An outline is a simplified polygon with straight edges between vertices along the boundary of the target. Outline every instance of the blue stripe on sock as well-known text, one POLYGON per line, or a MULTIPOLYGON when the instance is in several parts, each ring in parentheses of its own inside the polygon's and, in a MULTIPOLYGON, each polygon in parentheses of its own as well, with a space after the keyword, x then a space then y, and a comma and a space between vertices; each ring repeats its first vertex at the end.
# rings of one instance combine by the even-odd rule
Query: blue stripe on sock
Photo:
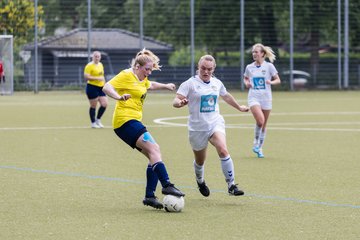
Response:
POLYGON ((229 157, 224 159, 225 158, 220 158, 221 161, 227 161, 231 159, 230 155, 229 157))

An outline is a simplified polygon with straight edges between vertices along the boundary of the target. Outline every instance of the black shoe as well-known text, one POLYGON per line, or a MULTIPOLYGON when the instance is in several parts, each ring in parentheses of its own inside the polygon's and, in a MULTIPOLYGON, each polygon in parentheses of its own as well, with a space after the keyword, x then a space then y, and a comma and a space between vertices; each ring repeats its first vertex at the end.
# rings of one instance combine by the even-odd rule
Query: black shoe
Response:
POLYGON ((205 180, 203 183, 199 183, 197 182, 198 187, 200 192, 203 196, 208 197, 210 195, 210 191, 205 182, 205 180))
POLYGON ((157 209, 161 209, 163 208, 163 204, 162 203, 158 201, 157 197, 145 197, 143 200, 143 204, 147 206, 150 206, 157 209))
POLYGON ((228 193, 231 195, 237 196, 244 195, 244 192, 242 190, 238 189, 237 184, 234 184, 230 186, 228 190, 228 193))
POLYGON ((178 189, 173 185, 175 184, 170 184, 166 187, 162 188, 162 193, 165 195, 173 195, 179 197, 185 196, 185 194, 183 193, 178 189))

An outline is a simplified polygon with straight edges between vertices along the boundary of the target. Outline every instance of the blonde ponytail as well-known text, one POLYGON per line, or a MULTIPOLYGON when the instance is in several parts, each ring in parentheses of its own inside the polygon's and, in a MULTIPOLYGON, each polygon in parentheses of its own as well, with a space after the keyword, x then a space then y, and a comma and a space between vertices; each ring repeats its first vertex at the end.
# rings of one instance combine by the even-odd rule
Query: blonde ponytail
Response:
POLYGON ((151 51, 144 48, 143 50, 139 51, 134 59, 132 59, 131 67, 134 68, 135 68, 138 63, 140 66, 144 66, 146 63, 151 62, 153 63, 153 69, 151 70, 160 70, 161 66, 160 64, 159 66, 160 61, 159 57, 158 57, 151 51))
POLYGON ((268 58, 271 63, 272 63, 276 60, 276 56, 274 52, 271 47, 265 46, 262 44, 258 43, 254 45, 253 44, 253 49, 257 47, 259 47, 264 54, 265 52, 265 58, 268 58))

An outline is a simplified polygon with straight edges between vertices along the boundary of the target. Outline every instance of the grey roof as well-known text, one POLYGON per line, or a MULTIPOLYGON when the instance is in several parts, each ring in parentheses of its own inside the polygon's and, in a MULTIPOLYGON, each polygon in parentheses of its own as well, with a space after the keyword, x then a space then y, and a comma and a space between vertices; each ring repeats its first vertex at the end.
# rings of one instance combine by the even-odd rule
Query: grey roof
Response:
MULTIPOLYGON (((112 29, 94 28, 91 32, 91 49, 111 49, 122 50, 139 49, 140 45, 139 35, 135 33, 121 29, 112 29)), ((78 28, 80 29, 75 29, 58 36, 51 37, 38 41, 38 48, 55 49, 87 49, 87 43, 88 33, 86 28, 78 28)), ((171 50, 172 46, 163 42, 154 39, 149 37, 143 37, 143 46, 150 49, 165 50, 171 50)), ((23 47, 27 50, 33 49, 34 48, 33 44, 28 44, 23 47)))

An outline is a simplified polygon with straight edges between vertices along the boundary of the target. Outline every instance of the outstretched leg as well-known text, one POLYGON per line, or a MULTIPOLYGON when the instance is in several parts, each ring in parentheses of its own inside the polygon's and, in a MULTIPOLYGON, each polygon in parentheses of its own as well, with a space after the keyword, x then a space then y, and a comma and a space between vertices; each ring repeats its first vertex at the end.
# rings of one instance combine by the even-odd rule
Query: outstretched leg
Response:
POLYGON ((141 150, 142 153, 148 158, 151 165, 152 169, 157 176, 163 188, 161 192, 165 195, 186 196, 181 191, 174 187, 174 184, 171 183, 164 163, 161 158, 160 148, 153 138, 149 132, 146 132, 140 136, 136 143, 136 147, 141 150))
POLYGON ((154 171, 152 170, 152 166, 149 164, 146 170, 146 180, 147 178, 146 185, 145 197, 143 200, 143 204, 157 209, 161 209, 163 208, 163 204, 162 203, 158 201, 157 197, 155 196, 156 188, 158 182, 158 178, 154 171))
POLYGON ((236 196, 245 194, 242 190, 238 189, 237 184, 235 184, 235 174, 233 161, 228 151, 226 143, 226 138, 224 133, 222 132, 216 132, 210 137, 210 142, 216 149, 220 158, 221 166, 225 179, 228 185, 228 191, 230 195, 234 195, 236 196))

